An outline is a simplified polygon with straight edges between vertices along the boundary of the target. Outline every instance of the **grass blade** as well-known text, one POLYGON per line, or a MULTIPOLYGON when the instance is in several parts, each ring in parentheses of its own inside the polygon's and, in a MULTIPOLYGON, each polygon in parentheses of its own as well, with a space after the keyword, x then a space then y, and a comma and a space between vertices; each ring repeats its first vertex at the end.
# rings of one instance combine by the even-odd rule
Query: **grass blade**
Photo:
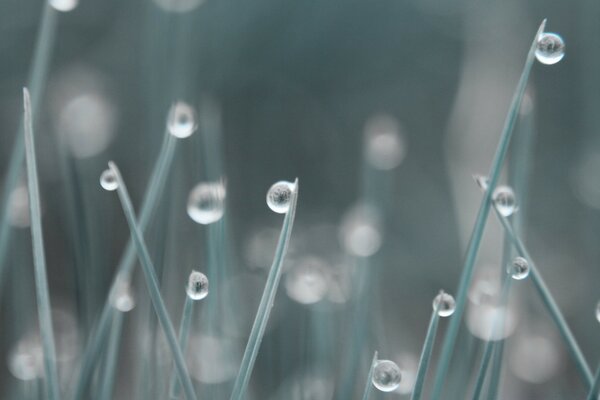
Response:
POLYGON ((528 53, 522 73, 512 100, 490 171, 488 189, 483 198, 472 232, 456 296, 456 310, 446 332, 433 388, 432 399, 439 399, 449 366, 465 306, 467 290, 471 282, 476 258, 480 245, 486 221, 491 205, 491 194, 496 187, 514 128, 535 56, 535 51, 538 37, 544 30, 546 20, 544 20, 539 27, 528 53))
POLYGON ((114 312, 112 320, 105 364, 100 387, 100 393, 98 397, 99 400, 110 400, 113 392, 114 382, 117 365, 120 337, 120 334, 124 317, 122 312, 114 312))
POLYGON ((595 375, 593 384, 588 395, 587 400, 597 400, 599 396, 598 397, 600 390, 600 365, 597 370, 595 375))
POLYGON ((47 399, 52 400, 60 399, 58 374, 56 364, 56 354, 51 314, 51 308, 47 277, 47 271, 43 243, 39 189, 35 151, 35 143, 33 134, 32 111, 29 91, 25 87, 23 91, 24 101, 24 117, 25 149, 28 183, 32 241, 34 260, 34 266, 37 302, 40 332, 43 350, 43 361, 46 380, 47 399))
MULTIPOLYGON (((192 318, 193 305, 194 301, 190 297, 186 295, 186 297, 182 314, 179 331, 179 345, 182 351, 186 349, 189 337, 190 326, 192 318)), ((170 386, 169 393, 170 399, 178 399, 179 395, 180 387, 176 379, 174 371, 171 374, 170 382, 170 386)))
POLYGON ((436 306, 432 313, 427 332, 420 359, 412 395, 411 396, 411 400, 420 400, 422 395, 423 387, 427 372, 435 340, 439 319, 440 318, 436 306))
POLYGON ((375 351, 368 375, 363 396, 363 400, 368 400, 373 386, 372 382, 375 366, 377 362, 378 353, 379 352, 375 351))
POLYGON ((109 162, 109 168, 114 173, 118 183, 118 187, 117 191, 132 235, 133 241, 136 247, 151 300, 173 356, 176 369, 179 379, 183 387, 185 395, 188 400, 196 400, 196 397, 183 355, 178 343, 174 328, 170 319, 165 305, 161 295, 159 286, 154 267, 140 229, 136 221, 133 207, 126 187, 119 170, 114 162, 109 162))
POLYGON ((285 216, 282 227, 274 258, 261 299, 259 306, 251 331, 241 364, 239 373, 235 381, 231 397, 231 400, 242 400, 245 394, 258 352, 266 327, 281 276, 283 262, 290 239, 295 216, 299 185, 297 178, 294 183, 294 189, 290 202, 289 209, 285 216))
MULTIPOLYGON (((109 302, 118 282, 128 282, 135 265, 136 250, 132 240, 130 238, 117 268, 117 273, 104 305, 101 315, 95 327, 91 332, 91 336, 86 347, 82 358, 82 362, 74 393, 74 399, 78 400, 84 398, 84 393, 93 372, 97 360, 108 333, 113 313, 116 312, 109 302)), ((158 158, 151 175, 141 208, 139 226, 142 231, 146 229, 161 197, 173 159, 177 139, 167 131, 158 158)))
POLYGON ((589 388, 593 383, 593 377, 590 369, 563 315, 540 274, 528 251, 521 240, 516 234, 512 228, 507 218, 503 216, 496 211, 496 214, 511 241, 519 253, 523 257, 528 261, 530 268, 530 277, 544 305, 557 326, 564 341, 575 362, 577 368, 581 376, 589 388))

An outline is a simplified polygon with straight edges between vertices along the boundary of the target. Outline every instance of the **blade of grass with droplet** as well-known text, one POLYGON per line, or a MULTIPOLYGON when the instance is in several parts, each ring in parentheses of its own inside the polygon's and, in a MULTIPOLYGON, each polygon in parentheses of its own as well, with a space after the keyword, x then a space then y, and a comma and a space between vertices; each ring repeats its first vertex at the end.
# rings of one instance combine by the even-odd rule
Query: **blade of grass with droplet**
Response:
POLYGON ((593 377, 588 364, 561 311, 540 274, 527 249, 521 240, 516 234, 512 228, 507 218, 503 216, 496 210, 496 214, 511 241, 520 255, 528 261, 530 268, 530 278, 534 285, 544 305, 557 326, 562 337, 570 353, 581 376, 589 388, 593 383, 593 377))
POLYGON ((586 400, 598 400, 599 396, 600 388, 600 364, 597 369, 596 374, 594 378, 594 381, 591 388, 587 398, 586 400))
POLYGON ((374 354, 367 378, 363 395, 363 400, 368 400, 373 386, 372 382, 376 363, 377 363, 378 353, 379 352, 375 351, 374 354))
MULTIPOLYGON (((116 312, 110 303, 111 294, 117 282, 121 279, 129 280, 135 264, 136 251, 132 240, 130 238, 117 268, 117 273, 107 297, 99 319, 95 327, 92 331, 83 355, 74 393, 74 399, 78 400, 83 398, 85 391, 90 379, 109 330, 112 314, 116 312)), ((139 225, 141 230, 145 231, 160 199, 172 164, 177 139, 170 134, 166 132, 157 161, 151 175, 141 208, 139 225)))
POLYGON ((425 340, 421 354, 413 391, 411 396, 411 400, 419 400, 422 395, 423 387, 427 372, 435 340, 439 320, 439 316, 437 308, 433 310, 428 327, 425 340))
POLYGON ((448 370, 466 302, 466 294, 472 279, 475 262, 482 238, 486 222, 491 205, 491 195, 497 184, 520 107, 534 60, 537 40, 539 36, 544 30, 546 20, 544 20, 539 27, 530 47, 521 76, 512 100, 490 171, 488 188, 480 206, 468 246, 456 296, 456 308, 454 316, 450 322, 445 335, 432 392, 432 399, 439 400, 448 370))
MULTIPOLYGON (((190 327, 192 318, 193 305, 194 301, 187 294, 184 305, 179 329, 179 342, 180 348, 184 351, 187 347, 189 336, 190 327)), ((176 372, 172 371, 170 380, 170 384, 169 395, 171 399, 177 400, 179 398, 180 386, 176 379, 175 373, 176 372)))
POLYGON ((41 342, 42 340, 44 370, 46 379, 47 399, 52 400, 60 400, 58 373, 56 363, 56 354, 51 313, 51 308, 47 277, 46 261, 44 252, 38 177, 37 172, 37 165, 35 153, 35 141, 33 133, 32 112, 30 97, 28 90, 24 87, 23 91, 24 101, 24 138, 28 186, 32 241, 34 260, 34 271, 38 312, 41 342))
MULTIPOLYGON (((57 11, 45 3, 41 21, 41 26, 38 32, 33 55, 32 68, 29 75, 28 84, 32 94, 32 121, 35 121, 36 113, 39 108, 49 68, 51 55, 55 39, 57 20, 57 11)), ((2 284, 4 272, 8 263, 5 259, 10 233, 10 226, 9 222, 10 214, 10 197, 14 188, 19 180, 25 155, 23 130, 25 125, 21 122, 14 143, 2 192, 0 216, 0 292, 2 284)))
POLYGON ((260 302, 259 306, 242 360, 239 372, 236 378, 231 396, 231 400, 242 400, 245 394, 262 339, 264 334, 281 276, 283 261, 285 257, 290 239, 295 216, 299 185, 297 178, 294 183, 294 190, 291 197, 289 208, 285 216, 282 227, 274 258, 260 302))
POLYGON ((100 393, 98 397, 99 400, 110 400, 112 396, 114 385, 115 375, 117 368, 117 364, 121 330, 124 316, 122 312, 114 311, 112 321, 110 328, 110 334, 108 344, 106 359, 102 376, 101 383, 99 387, 100 393))
POLYGON ((132 204, 125 184, 118 168, 115 163, 109 161, 109 168, 115 175, 118 185, 117 190, 123 209, 140 261, 147 288, 154 308, 173 357, 179 379, 183 387, 185 395, 188 400, 196 400, 196 397, 183 354, 179 346, 176 334, 169 316, 161 294, 153 263, 152 262, 140 228, 137 223, 132 204))

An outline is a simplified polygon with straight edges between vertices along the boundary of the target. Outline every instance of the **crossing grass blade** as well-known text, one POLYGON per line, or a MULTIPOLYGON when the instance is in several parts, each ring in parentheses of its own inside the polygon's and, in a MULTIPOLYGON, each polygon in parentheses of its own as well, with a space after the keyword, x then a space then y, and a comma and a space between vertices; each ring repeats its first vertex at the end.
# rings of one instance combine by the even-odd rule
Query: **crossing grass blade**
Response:
MULTIPOLYGON (((190 328, 192 317, 193 305, 194 301, 188 296, 186 296, 179 329, 179 344, 182 351, 186 349, 188 343, 190 328)), ((174 370, 171 374, 170 382, 169 395, 171 399, 178 399, 179 395, 180 387, 175 377, 174 370)))
POLYGON ((600 365, 597 370, 595 375, 593 384, 588 395, 587 400, 597 400, 599 396, 600 388, 600 365))

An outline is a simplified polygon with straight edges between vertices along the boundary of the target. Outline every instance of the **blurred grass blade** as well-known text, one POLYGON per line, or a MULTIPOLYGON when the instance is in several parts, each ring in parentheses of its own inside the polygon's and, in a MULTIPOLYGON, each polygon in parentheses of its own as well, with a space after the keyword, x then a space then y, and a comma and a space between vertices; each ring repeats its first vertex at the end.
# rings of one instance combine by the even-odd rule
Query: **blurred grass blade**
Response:
POLYGON ((48 287, 46 263, 44 251, 39 190, 35 152, 35 143, 33 133, 32 112, 29 91, 25 87, 23 91, 24 101, 24 117, 25 149, 28 183, 32 241, 34 260, 34 271, 40 332, 43 350, 43 358, 47 395, 48 400, 55 400, 60 399, 58 374, 56 363, 56 354, 51 313, 50 297, 48 287))
POLYGON ((587 400, 598 400, 600 389, 600 364, 597 369, 593 384, 588 395, 587 400))
MULTIPOLYGON (((50 5, 45 3, 40 26, 37 36, 33 56, 32 67, 28 80, 28 86, 31 90, 32 95, 31 120, 35 121, 37 113, 47 78, 53 46, 54 46, 58 13, 50 5)), ((9 222, 10 214, 10 197, 19 179, 22 169, 23 160, 25 155, 23 130, 24 126, 21 121, 11 153, 8 170, 3 187, 1 204, 0 229, 0 293, 2 287, 4 272, 7 265, 6 255, 10 233, 10 226, 9 222)))
MULTIPOLYGON (((186 295, 186 297, 182 314, 179 331, 179 345, 183 352, 187 347, 192 316, 193 306, 194 301, 190 297, 186 295)), ((178 399, 179 397, 180 386, 177 381, 174 371, 171 373, 169 393, 170 399, 178 399)))
POLYGON ((427 332, 420 359, 412 395, 411 396, 411 400, 419 400, 422 395, 423 387, 427 372, 436 336, 439 319, 438 311, 436 307, 432 313, 427 332))
POLYGON ((119 348, 120 336, 124 315, 120 312, 114 311, 112 320, 105 364, 100 387, 100 393, 98 397, 99 400, 111 400, 114 386, 115 375, 117 368, 117 364, 119 348))
MULTIPOLYGON (((117 282, 124 280, 129 282, 135 263, 136 252, 133 242, 130 238, 117 268, 117 273, 105 302, 100 318, 92 331, 82 358, 82 363, 76 383, 74 399, 83 399, 85 390, 88 384, 109 330, 112 315, 116 312, 110 303, 111 296, 117 282)), ((141 208, 139 227, 143 232, 147 228, 163 192, 173 159, 177 139, 167 131, 148 185, 141 208)))
POLYGON ((144 240, 140 228, 137 224, 132 204, 126 187, 119 170, 114 162, 109 162, 109 168, 115 175, 118 185, 117 191, 130 229, 133 240, 136 247, 151 300, 173 357, 179 379, 183 387, 185 395, 188 400, 197 400, 193 387, 182 352, 179 346, 176 335, 165 305, 161 295, 159 286, 154 267, 144 240))
POLYGON ((544 20, 539 27, 530 47, 521 76, 512 100, 490 171, 488 188, 484 196, 476 219, 467 250, 456 297, 456 310, 446 332, 432 392, 432 399, 436 400, 440 398, 441 393, 448 370, 466 302, 466 295, 472 279, 475 262, 480 245, 491 204, 491 195, 497 184, 513 130, 518 116, 523 96, 527 85, 528 79, 535 57, 535 51, 538 37, 544 31, 546 20, 544 20))
POLYGON ((363 396, 363 400, 368 400, 373 386, 372 382, 373 378, 374 371, 377 361, 378 356, 378 352, 376 351, 375 351, 371 365, 368 373, 363 396))
POLYGON ((238 375, 235 381, 231 397, 231 400, 243 400, 258 352, 266 327, 281 276, 283 262, 290 239, 295 216, 299 185, 297 178, 294 183, 294 189, 290 202, 289 208, 285 216, 282 227, 274 258, 251 331, 243 357, 238 375))
POLYGON ((496 211, 497 216, 508 235, 508 236, 520 255, 528 261, 530 268, 530 277, 544 305, 547 309, 558 328, 561 335, 570 353, 581 376, 589 388, 593 383, 593 376, 582 352, 557 304, 546 285, 530 255, 520 238, 516 234, 512 228, 507 218, 496 211))

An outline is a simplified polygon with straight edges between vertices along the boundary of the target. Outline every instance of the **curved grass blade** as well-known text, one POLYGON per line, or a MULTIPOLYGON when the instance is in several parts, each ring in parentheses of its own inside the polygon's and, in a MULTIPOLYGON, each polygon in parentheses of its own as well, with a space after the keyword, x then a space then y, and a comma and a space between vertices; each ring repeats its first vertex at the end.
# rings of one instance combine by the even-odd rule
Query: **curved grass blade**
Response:
POLYGON ((412 395, 411 396, 411 400, 420 400, 421 396, 422 396, 423 386, 426 376, 435 340, 439 320, 439 316, 437 308, 435 308, 432 313, 427 332, 420 359, 412 395))
MULTIPOLYGON (((186 295, 186 299, 184 305, 179 330, 179 345, 183 352, 187 347, 192 317, 193 305, 194 301, 190 297, 186 295)), ((171 400, 175 399, 175 400, 179 398, 180 387, 176 379, 174 371, 171 373, 169 395, 171 400)))
POLYGON ((114 312, 111 325, 109 341, 108 340, 107 356, 100 386, 100 393, 98 397, 99 400, 110 400, 112 396, 114 385, 115 375, 117 368, 117 364, 120 338, 120 334, 124 317, 122 312, 114 312))
POLYGON ((474 225, 467 251, 456 296, 456 310, 446 332, 436 375, 433 386, 432 399, 436 400, 440 398, 442 389, 448 370, 466 302, 467 290, 472 280, 475 262, 482 238, 491 203, 491 195, 497 184, 521 104, 535 56, 535 51, 538 37, 544 31, 546 20, 544 20, 539 27, 529 50, 521 76, 512 100, 490 171, 488 189, 484 196, 474 225))
POLYGON ((588 395, 587 400, 597 400, 599 396, 600 388, 600 365, 597 370, 595 375, 593 384, 588 395))
POLYGON ((240 369, 235 381, 231 397, 231 400, 243 400, 258 352, 266 327, 281 276, 283 262, 290 239, 295 216, 299 185, 297 178, 294 183, 294 189, 290 201, 290 205, 284 219, 274 258, 261 299, 242 360, 240 369))
POLYGON ((137 224, 132 204, 126 187, 119 170, 114 162, 109 162, 109 168, 115 175, 118 185, 117 191, 129 226, 134 243, 136 247, 151 300, 171 351, 174 361, 179 379, 183 387, 185 395, 188 400, 197 400, 184 358, 178 343, 174 328, 168 314, 166 307, 162 298, 154 266, 152 262, 140 228, 137 224))
MULTIPOLYGON (((49 69, 51 54, 55 40, 58 15, 56 10, 46 3, 44 9, 41 21, 41 26, 38 32, 33 54, 32 67, 28 80, 28 86, 31 90, 32 95, 32 121, 34 121, 42 96, 49 69)), ((12 149, 6 178, 3 186, 0 215, 0 291, 2 285, 4 272, 7 264, 5 258, 8 247, 10 232, 9 218, 10 214, 9 203, 10 196, 18 181, 22 170, 23 161, 25 156, 23 131, 25 126, 21 123, 12 149)))
POLYGON ((378 358, 378 353, 379 352, 375 351, 368 375, 363 396, 363 400, 368 400, 373 386, 372 382, 375 366, 377 362, 378 358))
MULTIPOLYGON (((93 372, 101 350, 108 334, 113 313, 116 312, 109 302, 118 282, 129 282, 135 263, 136 250, 132 240, 130 238, 117 268, 117 273, 105 302, 101 315, 95 327, 91 332, 91 336, 86 347, 82 358, 82 362, 74 393, 74 400, 84 399, 84 393, 93 372)), ((139 226, 142 231, 146 229, 161 197, 173 159, 177 139, 167 132, 163 141, 159 155, 150 178, 141 208, 139 226)))
POLYGON ((557 326, 562 337, 570 353, 581 376, 589 388, 593 385, 593 377, 588 364, 584 356, 563 315, 540 274, 528 251, 521 240, 516 234, 512 228, 507 218, 503 216, 496 210, 496 214, 511 241, 519 253, 523 257, 528 261, 530 268, 530 277, 544 305, 557 326))
POLYGON ((24 101, 24 138, 28 183, 32 241, 34 257, 34 266, 37 302, 40 332, 43 349, 43 361, 46 380, 47 399, 52 400, 60 399, 58 374, 56 363, 56 354, 52 321, 50 300, 47 277, 47 271, 43 243, 39 189, 35 151, 35 142, 33 134, 32 111, 29 91, 25 87, 23 91, 24 101))

